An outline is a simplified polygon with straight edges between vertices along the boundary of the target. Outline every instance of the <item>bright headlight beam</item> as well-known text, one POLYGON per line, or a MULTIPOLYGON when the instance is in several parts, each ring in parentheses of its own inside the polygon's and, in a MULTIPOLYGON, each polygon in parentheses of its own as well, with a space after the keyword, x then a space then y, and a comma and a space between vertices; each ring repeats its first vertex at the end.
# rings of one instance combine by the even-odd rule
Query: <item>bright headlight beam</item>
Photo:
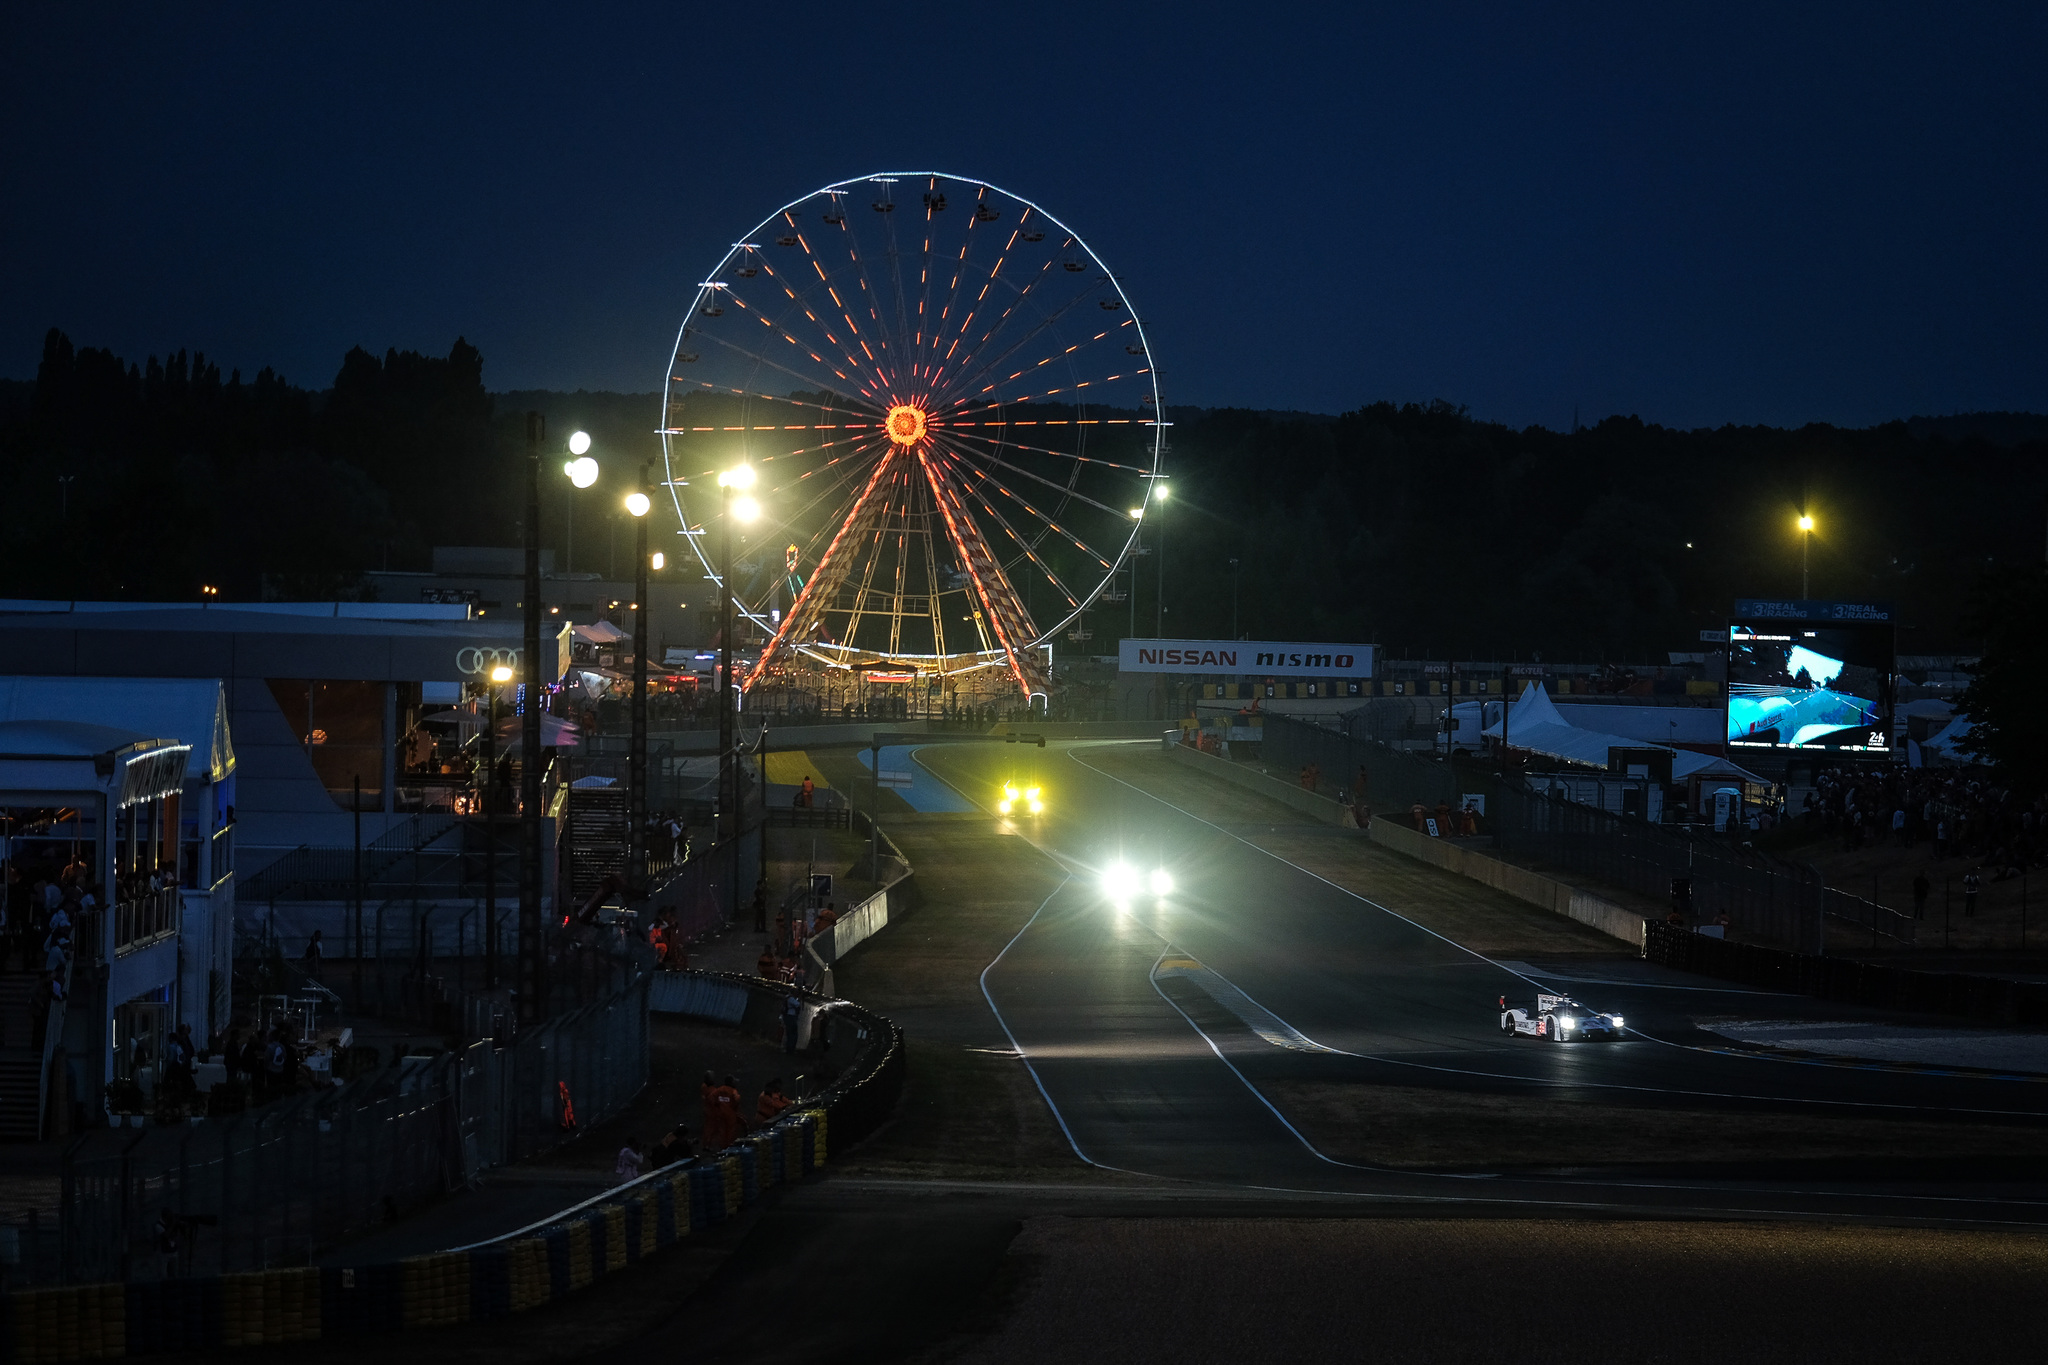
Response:
POLYGON ((1112 897, 1120 900, 1128 898, 1139 888, 1140 880, 1136 872, 1127 864, 1120 861, 1110 864, 1101 875, 1103 889, 1112 897))
POLYGON ((1170 873, 1163 868, 1153 870, 1150 876, 1150 889, 1155 896, 1164 896, 1170 894, 1174 889, 1174 881, 1170 873))

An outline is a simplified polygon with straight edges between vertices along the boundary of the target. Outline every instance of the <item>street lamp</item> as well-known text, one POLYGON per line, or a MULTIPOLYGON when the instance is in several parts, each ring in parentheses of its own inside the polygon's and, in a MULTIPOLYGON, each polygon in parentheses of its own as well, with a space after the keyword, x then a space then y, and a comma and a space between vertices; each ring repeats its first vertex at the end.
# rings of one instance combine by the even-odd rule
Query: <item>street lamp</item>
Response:
MULTIPOLYGON (((1155 638, 1164 638, 1163 626, 1164 550, 1164 525, 1162 521, 1155 536, 1154 550, 1156 575, 1155 602, 1155 638)), ((1169 488, 1164 475, 1153 478, 1150 487, 1152 501, 1156 504, 1164 504, 1169 498, 1169 488)))
MULTIPOLYGON (((756 482, 755 470, 743 463, 718 475, 722 506, 719 584, 721 589, 719 694, 720 780, 718 807, 714 817, 714 839, 723 837, 729 823, 731 835, 738 835, 738 811, 737 772, 734 749, 733 647, 732 529, 735 522, 749 523, 760 517, 760 503, 747 492, 756 482)), ((737 908, 737 881, 734 877, 731 892, 737 908)))
POLYGON ((629 887, 639 895, 647 894, 647 619, 649 554, 647 544, 648 514, 653 506, 647 492, 650 465, 643 461, 640 488, 628 494, 623 503, 635 522, 635 545, 634 652, 629 761, 629 831, 627 876, 629 887))
POLYGON ((1814 526, 1814 518, 1809 514, 1802 514, 1798 519, 1797 525, 1801 532, 1802 556, 1802 601, 1810 596, 1809 560, 1809 550, 1810 536, 1814 526))
MULTIPOLYGON (((568 449, 573 458, 565 462, 563 468, 564 474, 576 489, 587 489, 596 482, 600 472, 598 462, 588 455, 592 440, 586 432, 578 431, 569 436, 568 449)), ((565 576, 573 569, 573 513, 574 501, 572 495, 567 504, 567 532, 565 540, 564 572, 565 576)))
POLYGON ((514 679, 514 669, 501 663, 491 669, 487 686, 487 718, 484 730, 479 794, 485 829, 485 926, 486 990, 495 990, 499 982, 497 907, 496 903, 498 848, 496 837, 496 731, 500 686, 514 679))

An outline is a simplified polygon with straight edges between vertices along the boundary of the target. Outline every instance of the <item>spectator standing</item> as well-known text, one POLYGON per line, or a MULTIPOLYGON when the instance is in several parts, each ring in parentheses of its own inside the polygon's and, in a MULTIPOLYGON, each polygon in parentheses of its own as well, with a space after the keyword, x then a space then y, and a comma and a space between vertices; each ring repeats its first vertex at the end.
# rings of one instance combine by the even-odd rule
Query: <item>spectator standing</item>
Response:
POLYGON ((1914 908, 1914 916, 1916 920, 1924 919, 1926 904, 1931 891, 1931 885, 1923 870, 1916 875, 1912 885, 1914 908))
POLYGON ((316 982, 321 980, 324 958, 323 931, 317 928, 312 933, 302 959, 302 965, 307 974, 316 982))
POLYGON ((629 1137, 617 1156, 615 1163, 615 1183, 621 1185, 629 1183, 641 1175, 646 1158, 643 1153, 642 1145, 638 1137, 629 1137))
POLYGON ((1965 917, 1974 917, 1976 912, 1980 882, 1977 872, 1973 869, 1965 874, 1963 881, 1965 904, 1964 913, 1965 917))
POLYGON ((796 994, 792 993, 785 997, 782 1014, 784 1039, 784 1050, 786 1054, 794 1054, 797 1049, 798 1035, 801 1019, 802 1001, 796 994))

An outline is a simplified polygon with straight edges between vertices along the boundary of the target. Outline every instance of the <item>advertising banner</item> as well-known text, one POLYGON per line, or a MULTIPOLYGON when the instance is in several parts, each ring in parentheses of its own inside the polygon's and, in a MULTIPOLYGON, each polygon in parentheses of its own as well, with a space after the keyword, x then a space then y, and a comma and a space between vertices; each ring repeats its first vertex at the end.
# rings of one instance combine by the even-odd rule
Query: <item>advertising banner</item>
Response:
POLYGON ((1180 640, 1126 639, 1120 642, 1119 669, 1125 673, 1162 673, 1192 675, 1236 675, 1265 677, 1368 678, 1373 675, 1374 647, 1370 645, 1251 640, 1180 640))

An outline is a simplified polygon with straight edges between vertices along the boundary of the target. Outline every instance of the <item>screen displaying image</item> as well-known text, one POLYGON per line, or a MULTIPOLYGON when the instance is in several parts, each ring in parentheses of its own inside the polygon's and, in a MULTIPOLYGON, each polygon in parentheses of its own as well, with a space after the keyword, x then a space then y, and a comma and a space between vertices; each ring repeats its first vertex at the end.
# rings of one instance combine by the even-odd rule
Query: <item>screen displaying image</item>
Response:
POLYGON ((1748 620, 1731 622, 1728 677, 1727 738, 1730 745, 1884 751, 1890 748, 1893 706, 1893 627, 1888 623, 1810 625, 1798 620, 1748 620))

